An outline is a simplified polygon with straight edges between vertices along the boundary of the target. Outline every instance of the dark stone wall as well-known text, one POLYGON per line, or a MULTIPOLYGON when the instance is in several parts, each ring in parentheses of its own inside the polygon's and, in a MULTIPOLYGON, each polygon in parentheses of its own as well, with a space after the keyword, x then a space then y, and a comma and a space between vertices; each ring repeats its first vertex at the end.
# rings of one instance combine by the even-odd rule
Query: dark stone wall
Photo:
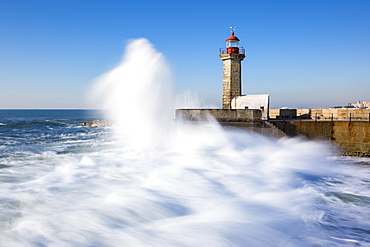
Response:
POLYGON ((261 121, 262 115, 262 111, 258 109, 176 109, 176 121, 186 121, 195 123, 198 121, 206 120, 212 117, 219 122, 220 125, 226 128, 237 128, 242 129, 261 134, 267 136, 271 137, 280 138, 287 135, 278 128, 272 124, 266 121, 261 121))
POLYGON ((370 157, 370 121, 273 121, 274 125, 275 125, 289 136, 295 136, 300 135, 312 140, 331 141, 337 146, 343 155, 357 156, 370 157))
POLYGON ((301 136, 312 140, 327 141, 334 144, 343 155, 370 157, 370 121, 326 121, 304 120, 300 121, 296 120, 279 120, 261 121, 262 114, 261 110, 243 109, 176 109, 176 120, 199 121, 204 120, 212 116, 223 126, 240 128, 259 133, 268 136, 278 137, 288 136, 292 137, 297 136, 301 136))
POLYGON ((261 110, 247 109, 176 109, 176 118, 177 120, 181 119, 184 120, 197 121, 206 119, 210 117, 214 117, 218 122, 242 122, 257 121, 261 121, 262 115, 261 110))
POLYGON ((287 136, 285 133, 275 126, 266 121, 263 121, 259 122, 219 122, 219 124, 225 128, 235 128, 242 129, 260 134, 268 137, 279 138, 285 137, 287 136))

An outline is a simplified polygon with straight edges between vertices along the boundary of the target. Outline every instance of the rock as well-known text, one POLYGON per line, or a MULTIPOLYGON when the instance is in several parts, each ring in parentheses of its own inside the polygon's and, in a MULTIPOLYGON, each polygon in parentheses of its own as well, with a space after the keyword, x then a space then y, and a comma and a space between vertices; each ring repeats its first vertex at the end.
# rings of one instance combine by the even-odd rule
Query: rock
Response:
POLYGON ((98 120, 94 120, 86 123, 86 122, 81 124, 81 126, 94 127, 105 127, 110 126, 110 123, 106 120, 96 119, 98 120))

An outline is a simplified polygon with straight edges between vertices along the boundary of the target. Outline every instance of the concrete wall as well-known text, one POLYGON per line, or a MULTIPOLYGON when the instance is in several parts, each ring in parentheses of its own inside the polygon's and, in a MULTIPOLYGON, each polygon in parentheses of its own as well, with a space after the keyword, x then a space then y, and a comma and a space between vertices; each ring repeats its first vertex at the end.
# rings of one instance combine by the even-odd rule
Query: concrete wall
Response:
POLYGON ((279 139, 280 138, 288 136, 278 128, 275 126, 266 121, 262 121, 260 122, 256 121, 254 122, 219 122, 219 124, 225 128, 235 128, 242 129, 260 134, 266 136, 270 138, 271 137, 279 139))
MULTIPOLYGON (((322 120, 318 121, 312 120, 289 120, 261 121, 262 115, 261 110, 244 109, 232 109, 228 110, 220 109, 176 109, 176 120, 182 120, 196 121, 208 119, 211 115, 222 125, 226 127, 233 127, 242 128, 268 136, 279 137, 286 136, 298 136, 300 135, 313 140, 329 141, 338 147, 341 154, 346 155, 370 157, 370 121, 350 121, 340 120, 334 121, 322 120)), ((342 114, 342 111, 338 111, 338 114, 342 114)), ((343 117, 339 115, 338 117, 343 117)))
POLYGON ((232 109, 260 109, 262 112, 262 119, 264 120, 268 120, 269 112, 269 95, 267 94, 261 94, 259 95, 245 95, 239 96, 233 99, 231 105, 232 105, 232 109))
POLYGON ((209 116, 213 116, 217 121, 222 122, 240 122, 257 121, 261 121, 261 117, 262 115, 261 110, 237 109, 176 109, 176 119, 195 121, 203 120, 209 118, 209 116))
POLYGON ((286 137, 287 135, 282 131, 274 125, 266 121, 261 121, 261 110, 239 110, 233 109, 229 110, 213 109, 176 109, 176 121, 183 120, 187 121, 187 123, 197 123, 197 121, 206 120, 211 116, 215 118, 222 127, 227 128, 237 128, 246 130, 264 135, 269 137, 273 137, 277 138, 286 137))
POLYGON ((319 119, 331 119, 333 116, 333 119, 343 120, 347 120, 350 119, 348 118, 362 120, 369 119, 370 109, 365 109, 345 108, 331 108, 327 109, 311 109, 311 118, 315 119, 316 117, 319 119))
POLYGON ((270 119, 280 118, 284 117, 291 118, 291 117, 284 116, 284 111, 291 110, 296 110, 296 116, 298 117, 302 116, 303 119, 311 119, 328 120, 333 118, 335 120, 369 120, 370 116, 370 109, 366 109, 344 108, 329 108, 325 109, 270 109, 269 113, 270 119))
POLYGON ((364 121, 355 121, 351 122, 347 121, 278 121, 273 123, 286 133, 289 136, 294 136, 301 135, 309 139, 333 142, 339 149, 342 154, 346 155, 370 157, 370 122, 364 121))

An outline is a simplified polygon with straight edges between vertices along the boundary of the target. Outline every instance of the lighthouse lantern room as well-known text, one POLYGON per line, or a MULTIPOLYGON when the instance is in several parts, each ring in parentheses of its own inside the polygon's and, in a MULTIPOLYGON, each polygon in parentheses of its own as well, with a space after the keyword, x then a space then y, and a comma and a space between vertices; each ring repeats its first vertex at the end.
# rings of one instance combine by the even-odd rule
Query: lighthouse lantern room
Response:
POLYGON ((239 53, 239 41, 240 41, 234 34, 234 32, 232 32, 232 35, 227 39, 226 40, 226 52, 227 54, 234 53, 239 53))

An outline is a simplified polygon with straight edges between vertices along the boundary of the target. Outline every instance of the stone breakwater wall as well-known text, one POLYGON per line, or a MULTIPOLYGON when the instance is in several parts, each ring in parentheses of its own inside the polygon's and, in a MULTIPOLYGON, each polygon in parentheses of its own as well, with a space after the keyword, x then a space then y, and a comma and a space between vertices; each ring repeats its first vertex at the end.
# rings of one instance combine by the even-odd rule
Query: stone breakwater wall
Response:
POLYGON ((335 120, 332 118, 329 120, 305 120, 291 119, 263 121, 261 119, 262 114, 260 110, 240 109, 233 109, 229 110, 223 109, 176 109, 176 120, 183 120, 195 123, 198 121, 209 119, 211 116, 226 128, 232 127, 239 128, 262 134, 262 135, 279 138, 286 136, 291 137, 302 136, 308 139, 322 141, 330 143, 336 147, 340 154, 344 155, 366 157, 370 157, 370 121, 348 120, 335 120))
POLYGON ((343 155, 366 157, 370 157, 370 121, 314 121, 270 121, 289 136, 303 136, 309 139, 314 140, 329 141, 334 144, 343 155))
POLYGON ((269 115, 270 119, 294 118, 310 119, 331 120, 331 119, 336 120, 370 120, 370 109, 343 108, 328 108, 326 109, 269 109, 269 115))
POLYGON ((189 123, 195 123, 199 121, 206 120, 210 118, 213 118, 218 121, 220 125, 226 128, 238 128, 243 129, 261 134, 267 136, 278 138, 284 137, 287 135, 278 128, 272 124, 266 121, 261 121, 262 115, 262 111, 257 109, 258 110, 248 109, 176 109, 176 121, 186 121, 189 123))
POLYGON ((219 122, 261 122, 262 114, 261 110, 243 109, 176 109, 176 119, 186 120, 190 121, 194 121, 205 120, 213 117, 219 122))

